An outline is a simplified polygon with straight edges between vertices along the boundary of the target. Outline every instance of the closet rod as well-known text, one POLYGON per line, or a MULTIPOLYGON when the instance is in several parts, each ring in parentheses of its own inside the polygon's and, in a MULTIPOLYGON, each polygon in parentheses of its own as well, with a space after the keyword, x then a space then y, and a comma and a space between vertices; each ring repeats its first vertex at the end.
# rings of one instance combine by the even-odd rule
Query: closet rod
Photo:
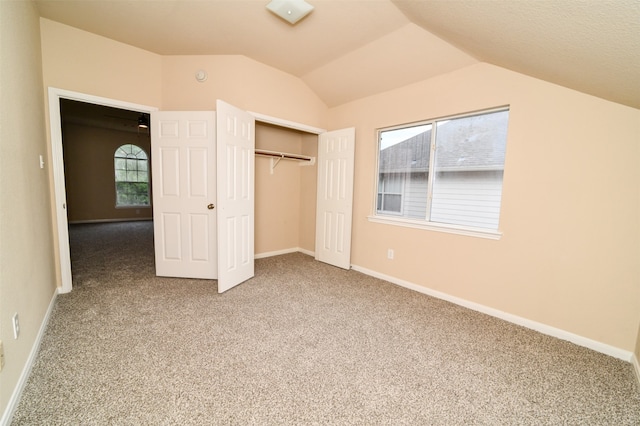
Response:
POLYGON ((285 159, 290 160, 295 160, 305 162, 300 164, 302 166, 310 166, 315 164, 316 158, 302 155, 279 152, 264 150, 256 149, 255 152, 256 155, 270 157, 271 160, 270 173, 273 174, 275 168, 281 160, 285 159))
POLYGON ((264 156, 280 158, 281 159, 287 159, 313 162, 314 158, 315 157, 311 157, 294 154, 263 150, 256 149, 254 154, 264 156))

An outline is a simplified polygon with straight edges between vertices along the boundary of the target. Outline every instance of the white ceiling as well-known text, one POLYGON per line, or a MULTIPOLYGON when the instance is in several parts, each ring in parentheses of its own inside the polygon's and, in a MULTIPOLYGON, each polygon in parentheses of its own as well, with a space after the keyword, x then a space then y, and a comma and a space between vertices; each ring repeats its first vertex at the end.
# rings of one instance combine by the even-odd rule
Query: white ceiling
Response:
POLYGON ((234 54, 243 55, 301 78, 329 107, 408 84, 479 62, 486 62, 640 109, 640 0, 423 0, 308 0, 316 9, 294 27, 266 10, 267 0, 34 0, 41 16, 162 55, 211 55, 234 54))

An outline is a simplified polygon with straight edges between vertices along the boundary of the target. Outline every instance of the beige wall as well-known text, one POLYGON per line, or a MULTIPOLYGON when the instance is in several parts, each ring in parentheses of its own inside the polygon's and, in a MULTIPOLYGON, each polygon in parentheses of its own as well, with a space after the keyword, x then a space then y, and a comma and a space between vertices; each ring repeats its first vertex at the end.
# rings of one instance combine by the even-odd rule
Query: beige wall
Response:
POLYGON ((152 207, 116 208, 115 203, 116 197, 114 179, 114 154, 117 148, 124 144, 132 144, 140 146, 150 158, 151 147, 148 133, 137 133, 73 124, 65 124, 63 131, 64 136, 63 147, 64 151, 67 212, 69 222, 84 221, 96 221, 114 219, 150 219, 152 215, 152 207))
POLYGON ((233 55, 220 55, 216 56, 167 56, 162 58, 162 108, 166 110, 215 110, 216 99, 222 100, 243 109, 313 126, 324 128, 326 123, 327 107, 300 79, 243 56, 233 55), (209 76, 202 84, 195 79, 195 73, 199 70, 205 70, 209 76))
POLYGON ((640 150, 640 111, 606 101, 486 64, 479 64, 406 87, 331 109, 329 128, 356 125, 356 160, 352 260, 353 264, 601 342, 629 351, 635 350, 640 316, 640 221, 639 200, 640 170, 637 166, 640 150), (376 128, 508 104, 511 105, 500 226, 503 236, 499 241, 372 223, 366 219, 373 212, 376 151, 376 128), (387 248, 395 249, 395 260, 386 259, 387 248))
POLYGON ((39 169, 39 154, 46 157, 47 149, 43 105, 42 69, 40 51, 39 17, 32 2, 18 2, 0 1, 0 37, 1 41, 0 64, 0 338, 4 344, 5 365, 0 375, 0 417, 5 412, 25 365, 56 288, 54 267, 52 234, 48 179, 49 162, 45 162, 45 169, 39 169), (18 312, 21 329, 19 339, 13 339, 11 317, 18 312))
MULTIPOLYGON (((300 168, 301 195, 300 196, 299 248, 311 252, 315 252, 316 214, 317 192, 317 164, 313 166, 305 166, 300 168)), ((302 134, 301 154, 314 157, 317 157, 318 149, 318 135, 302 134)))
POLYGON ((156 107, 165 110, 215 110, 215 99, 220 99, 247 110, 319 127, 325 127, 327 115, 327 106, 298 78, 243 56, 233 55, 203 56, 161 56, 99 36, 42 18, 41 23, 44 85, 87 94, 156 107), (202 84, 195 79, 195 74, 199 69, 208 72, 208 79, 202 84))
POLYGON ((128 102, 157 107, 161 107, 162 87, 161 56, 93 34, 76 29, 41 17, 42 60, 43 64, 43 79, 45 88, 52 87, 128 102))

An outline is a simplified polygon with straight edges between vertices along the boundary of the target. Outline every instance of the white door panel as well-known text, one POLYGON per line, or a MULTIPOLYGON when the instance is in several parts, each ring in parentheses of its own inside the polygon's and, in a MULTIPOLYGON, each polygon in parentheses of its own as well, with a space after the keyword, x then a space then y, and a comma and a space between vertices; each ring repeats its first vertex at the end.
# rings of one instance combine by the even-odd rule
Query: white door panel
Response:
POLYGON ((211 279, 217 279, 217 214, 214 208, 216 200, 216 175, 215 171, 216 157, 215 139, 216 135, 215 116, 214 112, 169 112, 164 111, 151 113, 152 162, 155 258, 157 275, 165 276, 211 279))
POLYGON ((218 177, 218 251, 218 291, 221 293, 254 276, 254 193, 255 189, 254 178, 255 120, 251 114, 218 100, 216 113, 218 126, 217 131, 218 177))
POLYGON ((350 269, 352 214, 355 142, 355 128, 350 128, 324 133, 319 136, 318 151, 318 182, 316 232, 316 259, 346 269, 350 269))

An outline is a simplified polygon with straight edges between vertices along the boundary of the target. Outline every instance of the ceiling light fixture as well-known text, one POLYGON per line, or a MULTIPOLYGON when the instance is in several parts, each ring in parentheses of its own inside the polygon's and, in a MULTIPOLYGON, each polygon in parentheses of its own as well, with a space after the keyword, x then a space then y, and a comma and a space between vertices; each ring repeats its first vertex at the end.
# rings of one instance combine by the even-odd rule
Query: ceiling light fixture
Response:
POLYGON ((272 0, 266 7, 272 12, 293 25, 309 14, 314 8, 312 5, 303 0, 272 0))
POLYGON ((144 114, 140 114, 138 118, 138 128, 148 128, 149 126, 148 120, 146 116, 144 114))

